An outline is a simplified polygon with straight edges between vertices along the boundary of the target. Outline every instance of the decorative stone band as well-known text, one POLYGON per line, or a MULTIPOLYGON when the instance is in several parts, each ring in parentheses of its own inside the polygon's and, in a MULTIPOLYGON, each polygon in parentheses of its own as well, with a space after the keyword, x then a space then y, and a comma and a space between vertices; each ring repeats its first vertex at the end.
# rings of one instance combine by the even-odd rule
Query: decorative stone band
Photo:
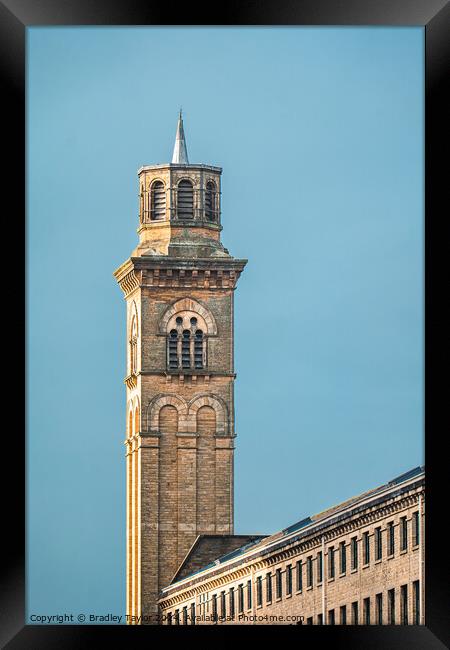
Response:
POLYGON ((175 287, 219 289, 234 289, 247 261, 233 258, 229 259, 178 259, 165 256, 157 256, 147 257, 131 257, 114 272, 114 276, 121 287, 126 298, 140 286, 153 287, 175 287))

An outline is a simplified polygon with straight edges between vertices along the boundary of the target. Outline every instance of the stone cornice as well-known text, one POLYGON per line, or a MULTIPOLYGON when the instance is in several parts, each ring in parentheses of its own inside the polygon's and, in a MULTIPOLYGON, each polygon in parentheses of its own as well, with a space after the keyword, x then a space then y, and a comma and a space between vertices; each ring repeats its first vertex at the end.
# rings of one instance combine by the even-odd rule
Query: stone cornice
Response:
POLYGON ((159 169, 186 170, 194 170, 201 171, 210 170, 216 173, 222 173, 222 167, 215 166, 203 164, 191 164, 169 163, 159 163, 161 164, 145 165, 141 166, 137 172, 138 177, 142 172, 155 170, 159 169))
POLYGON ((229 289, 234 289, 247 260, 243 259, 227 258, 181 259, 170 257, 158 256, 131 257, 114 272, 114 276, 124 292, 126 298, 137 289, 142 287, 151 288, 167 287, 174 288, 193 289, 197 288, 218 290, 229 289))

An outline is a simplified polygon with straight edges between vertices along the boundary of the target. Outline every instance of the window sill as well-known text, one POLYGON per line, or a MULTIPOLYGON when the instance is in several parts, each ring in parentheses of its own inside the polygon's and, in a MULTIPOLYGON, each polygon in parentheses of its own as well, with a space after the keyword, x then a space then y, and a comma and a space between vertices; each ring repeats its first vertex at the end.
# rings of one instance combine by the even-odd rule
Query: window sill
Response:
POLYGON ((335 578, 333 577, 329 577, 328 579, 328 583, 331 583, 335 581, 335 578))
POLYGON ((309 586, 305 589, 308 591, 312 590, 313 589, 313 585, 309 586))
POLYGON ((286 594, 286 597, 284 598, 288 599, 292 598, 292 593, 290 594, 286 594))
POLYGON ((376 564, 377 565, 382 563, 382 558, 380 558, 376 560, 375 559, 374 564, 376 564))
POLYGON ((346 572, 342 572, 339 574, 339 578, 347 577, 345 576, 347 575, 346 572))
POLYGON ((370 564, 371 563, 367 563, 363 564, 361 568, 364 570, 365 569, 369 568, 370 564))
POLYGON ((351 569, 350 574, 354 574, 358 573, 358 568, 353 568, 355 569, 351 569))

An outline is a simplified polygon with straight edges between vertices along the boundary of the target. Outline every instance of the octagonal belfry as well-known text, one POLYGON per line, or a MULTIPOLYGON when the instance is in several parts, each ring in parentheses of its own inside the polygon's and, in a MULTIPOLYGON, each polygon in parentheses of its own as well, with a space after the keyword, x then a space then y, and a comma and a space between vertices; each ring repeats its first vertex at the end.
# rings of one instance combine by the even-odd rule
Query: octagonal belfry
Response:
POLYGON ((189 163, 182 118, 180 113, 172 163, 140 167, 139 172, 139 243, 131 255, 114 273, 125 297, 127 308, 127 368, 124 379, 127 396, 126 456, 127 470, 127 616, 130 623, 157 623, 157 594, 170 582, 198 535, 233 535, 234 378, 233 302, 235 286, 247 260, 233 258, 221 243, 221 167, 189 163))
POLYGON ((138 169, 139 183, 139 224, 138 233, 141 241, 134 253, 138 255, 167 255, 180 257, 187 256, 205 257, 214 256, 220 257, 228 254, 220 242, 221 220, 221 168, 202 164, 189 164, 187 156, 182 117, 180 112, 173 158, 171 163, 145 166, 138 169))

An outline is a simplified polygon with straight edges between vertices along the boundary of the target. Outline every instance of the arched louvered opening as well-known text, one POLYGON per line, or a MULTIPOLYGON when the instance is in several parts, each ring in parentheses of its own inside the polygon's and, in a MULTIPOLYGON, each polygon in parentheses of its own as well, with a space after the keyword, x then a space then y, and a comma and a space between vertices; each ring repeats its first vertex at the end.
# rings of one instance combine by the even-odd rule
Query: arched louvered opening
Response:
POLYGON ((188 180, 182 180, 178 185, 177 213, 179 219, 193 219, 193 187, 192 183, 188 180))
POLYGON ((212 221, 216 221, 215 200, 215 184, 211 181, 209 181, 206 186, 205 197, 205 215, 207 220, 212 221))
POLYGON ((168 342, 168 365, 170 369, 174 369, 178 368, 178 337, 177 330, 174 329, 170 331, 168 342))
POLYGON ((151 220, 164 220, 166 211, 166 195, 164 186, 163 182, 159 181, 155 181, 152 185, 151 190, 151 220))
POLYGON ((190 350, 190 330, 184 330, 182 336, 182 367, 187 369, 191 367, 190 350))
POLYGON ((202 369, 204 364, 203 363, 203 334, 202 330, 198 329, 195 333, 194 344, 194 364, 196 369, 202 369))

